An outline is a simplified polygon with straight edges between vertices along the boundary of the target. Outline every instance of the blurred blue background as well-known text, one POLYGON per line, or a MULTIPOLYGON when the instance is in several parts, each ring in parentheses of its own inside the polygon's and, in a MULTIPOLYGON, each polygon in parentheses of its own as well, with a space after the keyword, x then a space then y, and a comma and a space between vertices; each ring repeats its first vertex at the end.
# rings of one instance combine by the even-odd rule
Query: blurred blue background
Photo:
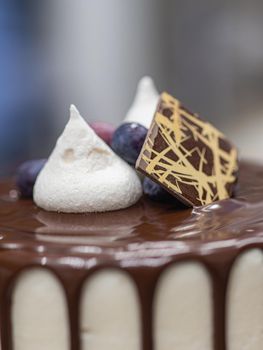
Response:
POLYGON ((263 2, 259 0, 178 1, 174 0, 98 0, 94 1, 46 0, 0 0, 0 176, 12 174, 18 163, 29 158, 47 156, 67 120, 69 103, 75 103, 86 120, 109 121, 116 125, 122 120, 133 98, 138 80, 145 74, 153 76, 159 91, 166 90, 179 98, 191 109, 199 113, 220 128, 236 142, 243 156, 262 159, 263 139, 263 42, 263 2))

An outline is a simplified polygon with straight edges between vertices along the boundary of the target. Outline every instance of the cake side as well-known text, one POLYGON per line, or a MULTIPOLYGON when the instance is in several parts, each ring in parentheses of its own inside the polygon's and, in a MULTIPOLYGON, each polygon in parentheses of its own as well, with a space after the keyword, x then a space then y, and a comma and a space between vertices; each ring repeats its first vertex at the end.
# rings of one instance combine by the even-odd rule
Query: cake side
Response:
MULTIPOLYGON (((262 198, 263 192, 263 166, 242 163, 239 188, 234 199, 218 202, 202 208, 191 210, 175 211, 172 205, 153 204, 144 199, 133 207, 115 213, 76 215, 47 213, 39 209, 30 201, 26 201, 15 198, 12 184, 0 183, 0 228, 1 234, 0 247, 1 332, 3 349, 26 349, 18 346, 21 342, 12 341, 13 337, 21 337, 16 331, 17 320, 13 314, 13 300, 18 306, 26 294, 14 294, 21 274, 30 268, 40 268, 51 272, 62 287, 67 312, 61 311, 59 317, 63 319, 68 315, 68 319, 64 322, 66 329, 64 335, 69 333, 67 348, 78 350, 82 339, 82 348, 104 349, 106 343, 97 344, 90 327, 92 320, 88 317, 92 305, 107 305, 106 301, 116 293, 123 302, 122 322, 111 329, 108 322, 102 331, 100 339, 108 339, 108 347, 123 348, 124 344, 120 341, 119 345, 114 342, 118 330, 124 334, 126 330, 120 326, 126 323, 133 336, 130 349, 152 350, 154 342, 158 350, 170 349, 175 347, 179 349, 203 349, 226 350, 226 341, 230 344, 230 349, 237 349, 235 340, 235 329, 230 324, 229 333, 225 333, 226 314, 224 313, 229 277, 235 262, 241 253, 251 249, 237 273, 241 278, 235 277, 242 283, 248 275, 260 276, 252 271, 260 271, 261 255, 260 250, 263 244, 262 198), (93 280, 93 302, 83 301, 81 308, 82 296, 88 282, 93 280), (96 279, 96 273, 103 275, 107 269, 108 273, 105 278, 112 282, 113 288, 111 292, 107 290, 108 283, 103 284, 103 280, 96 279), (114 287, 117 280, 126 288, 120 296, 114 287), (181 306, 186 319, 175 318, 181 306), (200 342, 187 342, 190 335, 200 342), (132 309, 132 318, 126 320, 126 316, 132 309), (105 289, 105 296, 95 291, 105 289), (193 323, 186 329, 190 317, 193 323), (166 318, 169 309, 174 311, 166 318), (173 336, 178 328, 178 337, 173 336), (125 303, 125 296, 130 303, 125 303), (81 330, 85 334, 80 336, 81 330), (244 263, 247 269, 242 268, 244 263)), ((236 285, 231 287, 236 298, 231 303, 236 315, 240 312, 240 305, 255 285, 261 291, 261 283, 251 279, 246 291, 239 295, 236 285)), ((229 322, 233 324, 238 321, 238 317, 227 315, 229 322)), ((49 295, 50 282, 42 286, 47 296, 49 295)), ((55 350, 66 349, 63 341, 55 350)), ((259 317, 259 313, 251 313, 251 317, 259 317)), ((23 326, 23 311, 19 324, 23 326)), ((244 332, 239 339, 246 339, 244 332)), ((255 294, 254 300, 260 301, 255 294)), ((257 347, 247 348, 253 350, 257 347)))

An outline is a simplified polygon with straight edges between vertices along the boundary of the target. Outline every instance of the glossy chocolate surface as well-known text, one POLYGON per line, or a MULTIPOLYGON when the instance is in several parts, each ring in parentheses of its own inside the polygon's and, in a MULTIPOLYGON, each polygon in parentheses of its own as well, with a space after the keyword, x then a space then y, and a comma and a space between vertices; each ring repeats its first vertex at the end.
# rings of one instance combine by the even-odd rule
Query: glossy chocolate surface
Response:
POLYGON ((111 267, 121 268, 131 275, 136 284, 141 302, 142 318, 142 350, 153 350, 152 321, 152 303, 157 279, 165 267, 174 262, 185 260, 197 260, 205 265, 212 279, 214 294, 214 350, 225 350, 225 296, 229 272, 235 259, 242 250, 254 247, 263 248, 263 166, 247 163, 241 163, 239 184, 234 198, 217 202, 207 206, 190 209, 178 209, 168 204, 155 203, 144 198, 133 207, 120 211, 96 214, 60 214, 47 212, 37 208, 31 200, 18 199, 12 181, 1 181, 0 186, 0 288, 2 349, 12 350, 10 313, 12 289, 16 276, 22 269, 34 266, 42 266, 51 270, 58 276, 64 287, 68 304, 71 335, 71 350, 79 350, 79 309, 78 304, 83 283, 89 275, 100 268, 111 267))

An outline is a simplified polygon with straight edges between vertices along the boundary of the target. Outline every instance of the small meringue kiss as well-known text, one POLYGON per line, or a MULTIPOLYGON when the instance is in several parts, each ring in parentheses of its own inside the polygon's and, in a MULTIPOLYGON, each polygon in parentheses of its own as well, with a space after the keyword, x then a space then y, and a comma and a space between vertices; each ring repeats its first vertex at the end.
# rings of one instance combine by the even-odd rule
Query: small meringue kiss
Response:
POLYGON ((35 203, 40 207, 46 210, 51 211, 72 213, 97 212, 109 211, 129 207, 138 201, 142 194, 142 188, 141 183, 136 171, 114 153, 95 133, 83 119, 74 105, 70 106, 70 119, 58 141, 46 164, 38 176, 34 187, 33 196, 35 203))
POLYGON ((148 128, 150 127, 153 117, 157 107, 160 96, 151 77, 145 76, 139 82, 137 88, 136 94, 133 102, 125 117, 123 122, 136 122, 148 128))

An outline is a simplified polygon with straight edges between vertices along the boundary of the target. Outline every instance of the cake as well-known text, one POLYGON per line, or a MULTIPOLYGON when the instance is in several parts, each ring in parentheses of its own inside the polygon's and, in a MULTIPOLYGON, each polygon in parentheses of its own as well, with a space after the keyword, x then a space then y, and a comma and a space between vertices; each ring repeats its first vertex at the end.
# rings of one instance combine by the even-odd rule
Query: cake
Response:
POLYGON ((155 203, 144 197, 136 204, 130 208, 114 212, 83 214, 56 214, 37 208, 31 200, 17 198, 13 181, 0 181, 0 252, 1 332, 2 350, 79 350, 121 349, 138 350, 168 350, 173 349, 186 350, 241 350, 257 350, 262 348, 263 338, 263 262, 262 254, 263 238, 263 166, 244 162, 240 166, 239 186, 233 199, 228 199, 199 208, 179 210, 170 204, 155 203))
POLYGON ((17 170, 16 185, 12 179, 0 181, 0 316, 2 350, 124 350, 260 350, 263 342, 263 262, 261 249, 263 245, 263 166, 247 162, 242 162, 239 170, 236 148, 219 130, 187 109, 177 100, 166 93, 158 94, 151 79, 147 76, 139 84, 135 100, 124 121, 114 132, 103 122, 103 130, 93 130, 81 116, 75 106, 70 107, 70 119, 48 159, 25 162, 17 170), (135 168, 147 177, 140 176, 135 168), (142 114, 144 119, 139 123, 142 114))

